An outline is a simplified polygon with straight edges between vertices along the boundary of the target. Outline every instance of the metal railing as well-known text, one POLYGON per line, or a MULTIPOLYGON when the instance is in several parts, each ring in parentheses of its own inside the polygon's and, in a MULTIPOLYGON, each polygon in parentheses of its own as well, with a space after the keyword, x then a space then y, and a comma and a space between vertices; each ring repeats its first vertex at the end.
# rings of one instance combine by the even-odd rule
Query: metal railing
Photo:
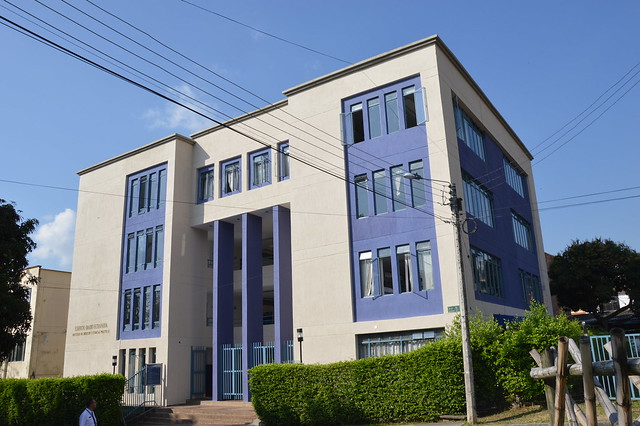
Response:
MULTIPOLYGON (((603 336, 591 336, 591 349, 593 361, 603 361, 613 359, 604 346, 611 340, 609 335, 605 335, 603 336)), ((640 334, 626 334, 627 343, 627 357, 630 358, 640 357, 640 334)), ((614 376, 597 376, 610 399, 616 399, 616 382, 614 376)), ((631 394, 631 400, 640 400, 640 391, 632 384, 630 384, 631 394)))
POLYGON ((147 370, 147 364, 144 367, 127 379, 125 383, 124 392, 121 403, 123 407, 130 408, 125 416, 125 420, 132 418, 144 411, 145 407, 162 405, 163 397, 164 378, 163 367, 161 364, 160 369, 159 385, 150 385, 148 380, 149 376, 147 370))

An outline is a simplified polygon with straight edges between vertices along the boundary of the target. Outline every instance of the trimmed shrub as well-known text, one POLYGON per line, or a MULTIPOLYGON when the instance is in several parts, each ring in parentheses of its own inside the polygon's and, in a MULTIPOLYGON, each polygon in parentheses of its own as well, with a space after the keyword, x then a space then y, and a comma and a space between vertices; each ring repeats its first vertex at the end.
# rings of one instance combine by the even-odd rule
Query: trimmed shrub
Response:
POLYGON ((66 425, 76 425, 80 414, 85 408, 86 399, 92 397, 97 401, 96 416, 101 424, 115 425, 120 423, 121 418, 120 403, 124 388, 124 377, 118 375, 102 374, 93 376, 83 376, 68 378, 22 379, 8 379, 0 380, 0 425, 39 425, 43 426, 66 425))

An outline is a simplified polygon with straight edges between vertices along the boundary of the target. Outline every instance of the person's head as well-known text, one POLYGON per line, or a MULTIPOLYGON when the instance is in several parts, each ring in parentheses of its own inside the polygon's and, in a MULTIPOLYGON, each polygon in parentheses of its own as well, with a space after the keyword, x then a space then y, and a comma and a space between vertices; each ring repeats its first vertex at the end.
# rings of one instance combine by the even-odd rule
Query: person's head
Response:
POLYGON ((96 406, 96 402, 95 399, 91 398, 88 398, 86 401, 86 407, 92 411, 95 410, 96 406))

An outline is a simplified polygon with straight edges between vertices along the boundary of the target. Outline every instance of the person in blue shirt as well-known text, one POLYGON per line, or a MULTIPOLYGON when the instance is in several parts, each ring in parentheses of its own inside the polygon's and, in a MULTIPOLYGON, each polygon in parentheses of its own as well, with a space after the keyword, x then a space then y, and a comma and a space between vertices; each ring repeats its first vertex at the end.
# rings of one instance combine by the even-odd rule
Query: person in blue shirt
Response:
POLYGON ((97 420, 94 411, 97 405, 95 399, 89 398, 86 402, 86 408, 82 413, 79 418, 79 426, 97 426, 97 420))

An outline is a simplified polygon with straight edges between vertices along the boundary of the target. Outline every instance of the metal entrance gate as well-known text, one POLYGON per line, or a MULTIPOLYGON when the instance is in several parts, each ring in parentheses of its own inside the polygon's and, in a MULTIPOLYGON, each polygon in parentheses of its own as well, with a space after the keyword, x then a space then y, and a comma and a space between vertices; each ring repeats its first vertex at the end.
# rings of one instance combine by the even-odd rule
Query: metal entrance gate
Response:
POLYGON ((222 400, 239 400, 243 398, 242 379, 243 374, 242 361, 242 344, 225 344, 222 348, 222 400))
POLYGON ((203 347, 191 347, 191 387, 190 389, 191 399, 199 399, 205 397, 206 387, 206 349, 203 347))

